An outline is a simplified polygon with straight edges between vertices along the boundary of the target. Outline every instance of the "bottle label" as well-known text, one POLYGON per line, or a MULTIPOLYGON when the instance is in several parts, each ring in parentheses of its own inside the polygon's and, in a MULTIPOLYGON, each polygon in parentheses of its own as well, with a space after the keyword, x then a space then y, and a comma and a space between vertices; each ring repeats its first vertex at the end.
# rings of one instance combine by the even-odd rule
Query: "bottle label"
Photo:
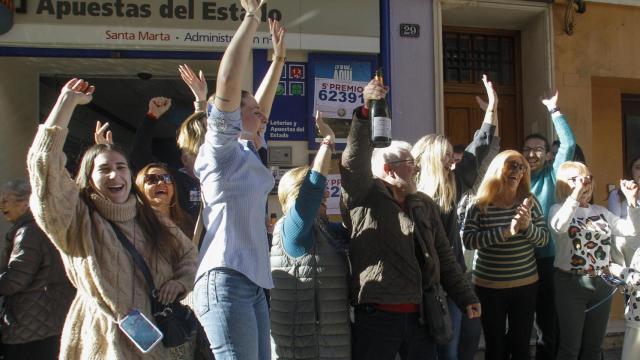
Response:
POLYGON ((391 119, 388 117, 377 117, 373 117, 372 126, 373 137, 386 137, 391 138, 391 119))

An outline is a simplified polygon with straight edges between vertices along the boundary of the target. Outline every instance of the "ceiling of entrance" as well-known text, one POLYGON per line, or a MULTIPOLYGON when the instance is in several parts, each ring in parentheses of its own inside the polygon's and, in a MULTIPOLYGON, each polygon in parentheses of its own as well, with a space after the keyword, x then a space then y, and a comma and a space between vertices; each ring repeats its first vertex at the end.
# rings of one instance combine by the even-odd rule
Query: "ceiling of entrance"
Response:
POLYGON ((536 6, 511 6, 507 4, 484 2, 453 1, 449 2, 443 1, 442 8, 442 24, 449 26, 459 26, 498 29, 515 30, 520 30, 526 27, 529 22, 538 15, 544 12, 545 7, 537 4, 536 6))

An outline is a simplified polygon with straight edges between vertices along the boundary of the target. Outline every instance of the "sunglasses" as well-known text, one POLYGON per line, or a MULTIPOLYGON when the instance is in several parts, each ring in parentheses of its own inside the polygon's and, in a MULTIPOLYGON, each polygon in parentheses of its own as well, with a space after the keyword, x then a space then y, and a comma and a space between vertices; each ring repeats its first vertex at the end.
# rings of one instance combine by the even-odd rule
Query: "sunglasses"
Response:
POLYGON ((588 182, 592 182, 594 177, 591 175, 587 176, 574 176, 570 178, 568 178, 568 180, 575 183, 578 179, 582 178, 586 180, 588 180, 588 182))
POLYGON ((508 169, 511 171, 516 171, 524 173, 528 172, 527 171, 527 166, 517 161, 510 161, 508 164, 508 169))
POLYGON ((165 183, 166 184, 172 184, 172 179, 170 175, 168 174, 148 174, 144 176, 144 180, 145 184, 150 185, 156 184, 160 181, 165 183))

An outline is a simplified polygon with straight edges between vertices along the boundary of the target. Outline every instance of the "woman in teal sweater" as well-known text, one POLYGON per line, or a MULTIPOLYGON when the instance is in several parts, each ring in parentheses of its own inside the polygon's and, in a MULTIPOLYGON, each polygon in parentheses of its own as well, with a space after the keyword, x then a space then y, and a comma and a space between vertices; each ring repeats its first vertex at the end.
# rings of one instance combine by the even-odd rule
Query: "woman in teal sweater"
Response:
POLYGON ((312 167, 305 166, 292 169, 284 175, 279 184, 278 195, 284 214, 275 226, 271 256, 271 265, 274 287, 271 291, 271 332, 274 343, 272 359, 324 359, 351 360, 351 336, 349 314, 346 250, 345 231, 341 224, 332 224, 327 220, 324 199, 326 176, 329 172, 335 139, 333 132, 318 115, 316 121, 322 141, 312 167))

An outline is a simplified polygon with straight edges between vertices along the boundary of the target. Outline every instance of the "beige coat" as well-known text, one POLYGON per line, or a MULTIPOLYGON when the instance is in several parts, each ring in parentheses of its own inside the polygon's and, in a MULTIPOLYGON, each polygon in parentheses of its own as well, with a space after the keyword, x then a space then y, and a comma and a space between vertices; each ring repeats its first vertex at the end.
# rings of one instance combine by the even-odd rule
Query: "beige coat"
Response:
POLYGON ((62 150, 68 130, 57 127, 48 127, 41 125, 28 154, 28 167, 32 189, 30 204, 35 219, 61 253, 68 277, 78 291, 68 314, 62 334, 60 359, 169 359, 169 351, 159 343, 149 354, 142 354, 120 330, 117 323, 133 308, 139 308, 149 319, 153 319, 150 310, 149 289, 140 271, 135 269, 131 257, 118 240, 108 220, 113 221, 142 254, 152 272, 157 287, 172 279, 179 281, 188 291, 192 291, 196 267, 196 250, 190 240, 180 232, 174 232, 182 247, 182 257, 172 264, 160 255, 147 250, 147 243, 135 219, 137 202, 133 196, 124 204, 116 204, 98 196, 91 197, 96 208, 93 212, 80 198, 78 188, 64 168, 66 159, 62 150))

